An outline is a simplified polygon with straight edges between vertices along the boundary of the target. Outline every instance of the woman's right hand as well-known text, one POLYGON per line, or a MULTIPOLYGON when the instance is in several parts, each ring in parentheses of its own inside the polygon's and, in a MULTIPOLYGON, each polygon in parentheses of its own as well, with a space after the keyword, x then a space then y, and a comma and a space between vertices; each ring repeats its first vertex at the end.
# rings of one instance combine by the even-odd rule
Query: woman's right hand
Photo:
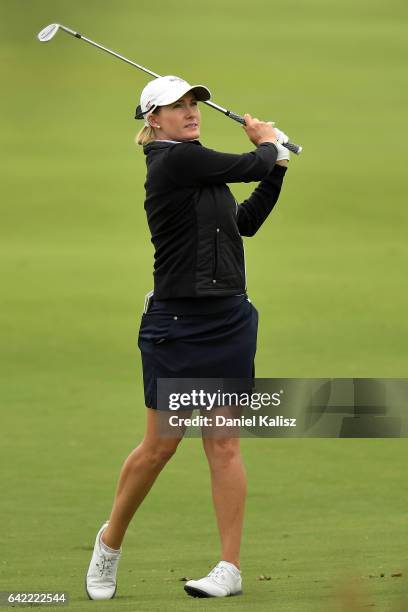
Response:
POLYGON ((271 142, 275 143, 277 140, 277 136, 272 124, 273 123, 260 121, 256 118, 252 118, 252 116, 248 113, 244 115, 245 125, 242 126, 251 142, 257 146, 264 142, 271 142))

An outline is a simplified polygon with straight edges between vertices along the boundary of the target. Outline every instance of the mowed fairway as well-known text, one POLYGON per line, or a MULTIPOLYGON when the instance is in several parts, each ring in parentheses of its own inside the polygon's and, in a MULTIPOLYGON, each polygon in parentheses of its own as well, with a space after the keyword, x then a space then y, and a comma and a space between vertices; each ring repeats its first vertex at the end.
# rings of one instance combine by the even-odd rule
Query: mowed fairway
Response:
MULTIPOLYGON (((407 207, 407 5, 401 1, 302 0, 292 3, 241 0, 186 4, 170 2, 104 2, 3 0, 0 37, 2 84, 0 191, 0 334, 1 468, 0 591, 68 591, 71 610, 179 611, 224 609, 283 612, 408 611, 407 440, 267 439, 241 441, 249 482, 242 560, 244 596, 219 600, 195 600, 184 595, 182 578, 201 578, 218 560, 218 540, 211 500, 208 470, 199 439, 186 439, 157 482, 129 528, 120 567, 117 598, 109 602, 88 602, 83 585, 97 529, 109 515, 121 463, 143 436, 145 415, 137 336, 144 295, 152 286, 152 250, 143 208, 145 159, 132 140, 140 124, 131 118, 147 76, 62 33, 47 45, 36 42, 35 33, 56 20, 162 74, 176 74, 210 87, 215 102, 275 122, 305 148, 302 157, 292 159, 280 203, 256 236, 246 240, 248 291, 261 316, 256 368, 258 377, 407 377, 407 207)), ((209 108, 202 108, 202 143, 215 149, 238 152, 252 149, 240 127, 209 108)), ((256 185, 232 186, 240 202, 256 185)))

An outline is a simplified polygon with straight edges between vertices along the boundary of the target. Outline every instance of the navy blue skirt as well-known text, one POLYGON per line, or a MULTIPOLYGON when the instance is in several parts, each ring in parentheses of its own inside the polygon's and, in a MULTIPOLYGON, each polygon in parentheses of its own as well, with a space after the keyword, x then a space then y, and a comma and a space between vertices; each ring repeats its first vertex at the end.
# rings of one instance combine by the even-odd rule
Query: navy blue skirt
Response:
POLYGON ((138 344, 142 359, 145 402, 147 407, 157 409, 157 378, 235 378, 252 379, 255 375, 254 361, 256 352, 258 321, 258 312, 246 295, 223 298, 192 298, 164 300, 158 301, 153 299, 148 311, 143 314, 139 331, 138 344))

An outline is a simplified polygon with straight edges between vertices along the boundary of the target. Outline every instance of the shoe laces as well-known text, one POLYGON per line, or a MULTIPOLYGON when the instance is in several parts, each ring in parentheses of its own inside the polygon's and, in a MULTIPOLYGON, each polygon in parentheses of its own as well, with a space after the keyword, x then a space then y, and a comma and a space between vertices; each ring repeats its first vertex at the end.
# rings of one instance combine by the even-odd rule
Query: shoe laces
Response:
POLYGON ((215 579, 220 578, 222 579, 225 578, 225 567, 221 567, 217 565, 217 566, 214 567, 208 575, 210 577, 215 579))
POLYGON ((96 564, 100 577, 113 577, 113 571, 115 564, 116 559, 109 558, 101 554, 97 563, 96 564))

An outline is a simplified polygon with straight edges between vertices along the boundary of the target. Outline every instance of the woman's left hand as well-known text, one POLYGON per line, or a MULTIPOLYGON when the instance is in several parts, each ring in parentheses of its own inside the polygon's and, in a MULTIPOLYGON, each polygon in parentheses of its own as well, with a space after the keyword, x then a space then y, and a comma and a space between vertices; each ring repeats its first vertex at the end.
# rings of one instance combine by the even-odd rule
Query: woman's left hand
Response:
POLYGON ((290 159, 290 153, 289 149, 288 149, 278 142, 276 142, 275 145, 278 150, 278 154, 276 162, 278 165, 287 166, 290 159))

